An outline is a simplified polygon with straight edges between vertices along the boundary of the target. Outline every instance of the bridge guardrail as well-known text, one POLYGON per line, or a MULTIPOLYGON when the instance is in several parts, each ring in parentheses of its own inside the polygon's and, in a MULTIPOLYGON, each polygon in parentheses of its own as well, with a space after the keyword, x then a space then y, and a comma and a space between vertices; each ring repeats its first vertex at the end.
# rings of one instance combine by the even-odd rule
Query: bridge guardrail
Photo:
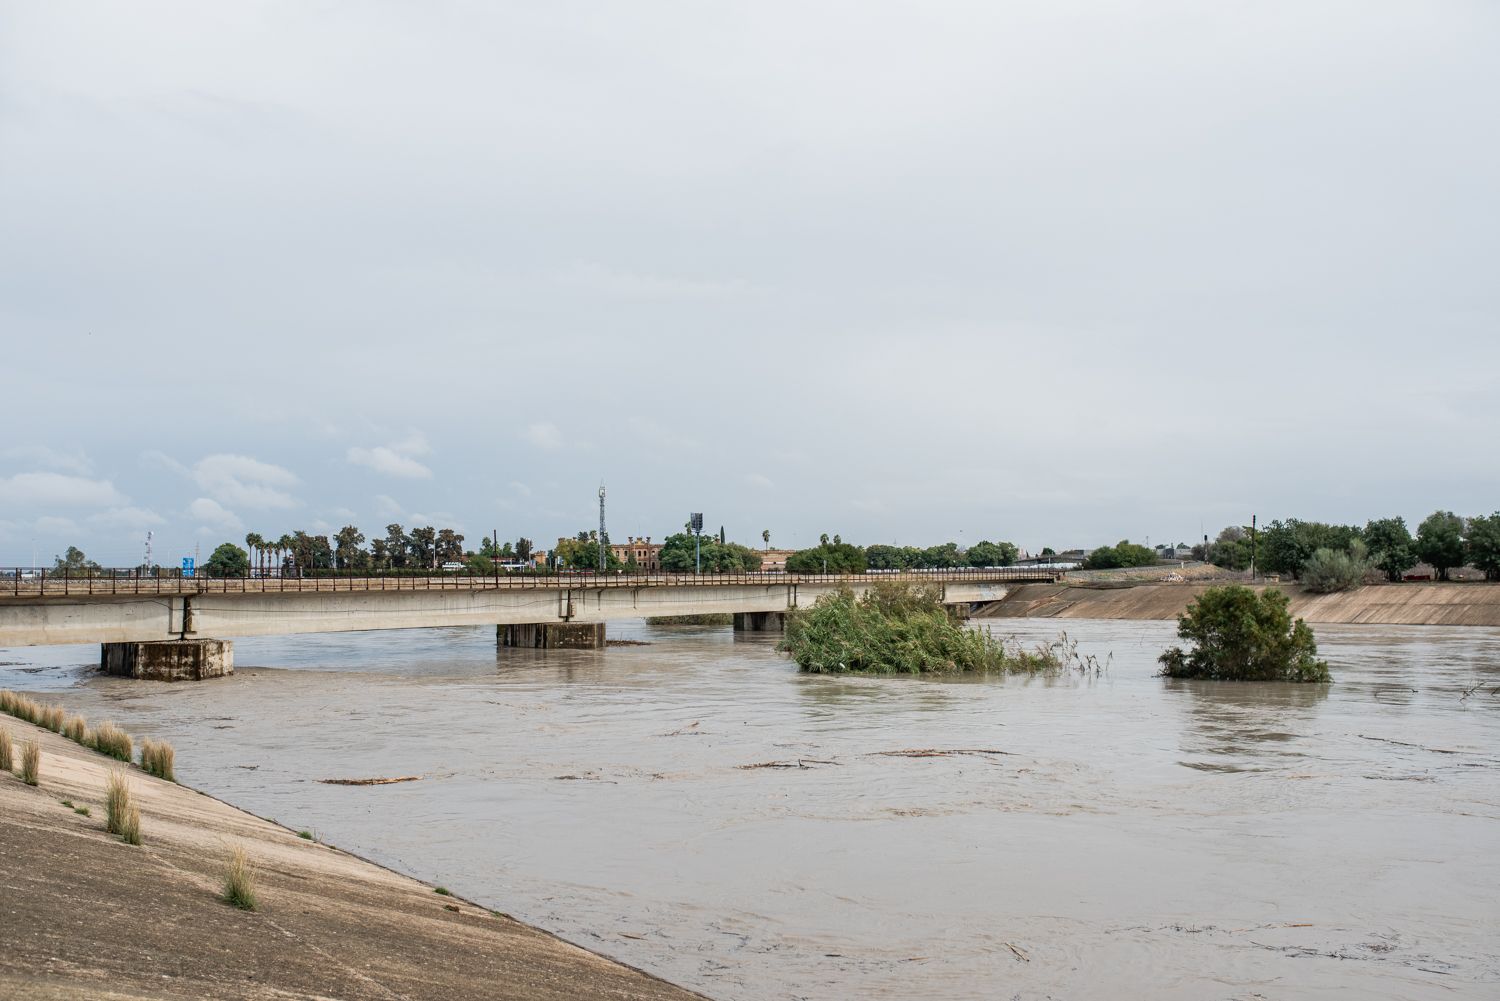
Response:
POLYGON ((539 573, 493 573, 437 572, 422 574, 318 570, 303 575, 261 574, 215 577, 201 572, 188 578, 178 570, 146 572, 139 568, 90 570, 80 572, 0 568, 0 597, 107 596, 347 592, 364 591, 601 588, 721 585, 757 585, 778 586, 808 583, 870 583, 875 581, 1014 582, 1052 582, 1064 577, 1065 571, 1024 567, 1002 567, 843 574, 789 574, 782 572, 702 574, 653 573, 637 574, 588 571, 539 573))

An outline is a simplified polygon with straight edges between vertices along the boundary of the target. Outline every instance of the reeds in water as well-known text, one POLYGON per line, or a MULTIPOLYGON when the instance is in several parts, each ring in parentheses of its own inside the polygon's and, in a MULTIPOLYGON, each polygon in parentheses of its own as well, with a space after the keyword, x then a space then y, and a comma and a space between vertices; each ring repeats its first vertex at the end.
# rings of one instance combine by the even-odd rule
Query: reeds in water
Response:
POLYGON ((169 781, 175 781, 175 751, 170 743, 146 738, 142 744, 140 759, 141 768, 147 773, 169 781))
POLYGON ((95 750, 126 762, 131 761, 133 754, 133 742, 127 733, 111 722, 105 722, 94 730, 92 745, 95 750))
POLYGON ((9 732, 0 728, 0 772, 10 772, 13 767, 13 748, 9 732))
POLYGON ((244 846, 235 846, 231 851, 224 873, 223 890, 222 899, 227 903, 247 911, 256 910, 257 902, 255 892, 255 872, 244 846))
POLYGON ((41 755, 41 749, 38 741, 33 738, 26 741, 22 748, 21 757, 21 778, 27 785, 38 786, 41 755))

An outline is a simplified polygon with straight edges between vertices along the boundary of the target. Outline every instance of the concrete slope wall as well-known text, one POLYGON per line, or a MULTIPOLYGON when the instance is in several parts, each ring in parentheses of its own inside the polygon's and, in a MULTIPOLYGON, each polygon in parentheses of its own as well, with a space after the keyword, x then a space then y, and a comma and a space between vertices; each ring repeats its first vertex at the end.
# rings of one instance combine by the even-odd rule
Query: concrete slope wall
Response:
MULTIPOLYGON (((1294 585, 1265 585, 1279 588, 1288 595, 1293 614, 1314 623, 1491 626, 1500 627, 1500 584, 1412 583, 1368 586, 1355 591, 1328 595, 1311 594, 1294 585)), ((1131 587, 1103 589, 1060 585, 1019 585, 1006 596, 978 613, 979 617, 1032 617, 1173 620, 1210 584, 1146 584, 1131 587)))

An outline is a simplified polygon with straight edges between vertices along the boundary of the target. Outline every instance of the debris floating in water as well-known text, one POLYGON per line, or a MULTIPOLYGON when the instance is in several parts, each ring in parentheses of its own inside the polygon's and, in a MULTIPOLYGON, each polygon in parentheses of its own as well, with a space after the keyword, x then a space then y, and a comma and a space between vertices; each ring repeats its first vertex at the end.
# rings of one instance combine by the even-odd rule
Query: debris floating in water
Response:
POLYGON ((420 780, 424 776, 416 775, 414 776, 362 778, 334 778, 317 780, 323 784, 328 784, 354 786, 370 786, 400 783, 420 780))

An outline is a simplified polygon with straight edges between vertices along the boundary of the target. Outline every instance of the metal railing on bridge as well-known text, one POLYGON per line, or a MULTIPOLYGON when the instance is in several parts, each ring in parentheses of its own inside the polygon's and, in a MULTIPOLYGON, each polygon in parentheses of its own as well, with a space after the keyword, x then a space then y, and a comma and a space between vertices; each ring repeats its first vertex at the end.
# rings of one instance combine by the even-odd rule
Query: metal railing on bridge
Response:
POLYGON ((778 586, 811 583, 864 584, 881 580, 941 582, 1054 582, 1064 576, 1064 571, 1049 568, 1013 567, 893 571, 873 571, 857 574, 791 574, 783 572, 693 573, 639 573, 583 571, 505 571, 486 574, 464 571, 365 571, 318 569, 295 573, 259 572, 230 576, 214 576, 200 567, 192 574, 169 568, 56 570, 0 568, 0 597, 100 596, 289 593, 317 592, 512 589, 576 589, 722 585, 759 585, 778 586))

